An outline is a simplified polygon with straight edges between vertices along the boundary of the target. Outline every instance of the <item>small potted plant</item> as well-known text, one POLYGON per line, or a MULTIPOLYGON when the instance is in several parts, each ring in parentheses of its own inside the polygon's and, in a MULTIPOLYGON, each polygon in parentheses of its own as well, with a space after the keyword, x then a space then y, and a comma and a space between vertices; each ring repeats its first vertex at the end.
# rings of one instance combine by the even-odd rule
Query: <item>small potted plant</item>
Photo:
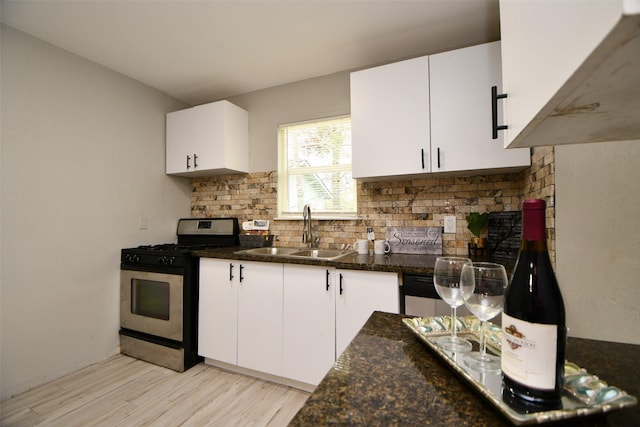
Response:
POLYGON ((480 235, 487 227, 489 219, 489 213, 483 213, 473 212, 468 215, 465 218, 468 224, 468 228, 474 236, 471 239, 471 243, 472 247, 477 248, 485 248, 486 239, 480 235))

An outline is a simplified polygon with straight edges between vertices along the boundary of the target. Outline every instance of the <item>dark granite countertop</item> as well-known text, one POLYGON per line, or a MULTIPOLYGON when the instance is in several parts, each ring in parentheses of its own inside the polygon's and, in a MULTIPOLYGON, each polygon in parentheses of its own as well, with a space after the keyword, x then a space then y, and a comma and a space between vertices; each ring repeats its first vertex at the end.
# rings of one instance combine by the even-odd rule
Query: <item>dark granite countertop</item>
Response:
MULTIPOLYGON (((223 248, 195 251, 193 255, 202 257, 254 261, 299 264, 314 265, 344 269, 389 272, 421 274, 432 274, 437 255, 394 254, 378 255, 374 256, 353 254, 345 256, 333 261, 329 261, 313 259, 300 259, 275 256, 266 256, 235 253, 248 248, 238 247, 223 248)), ((488 257, 477 257, 473 261, 491 261, 503 264, 509 272, 515 263, 515 259, 492 259, 488 257)))
MULTIPOLYGON (((510 421, 497 411, 422 344, 401 322, 402 315, 375 312, 360 331, 291 422, 292 426, 344 425, 373 426, 409 426, 426 425, 449 426, 494 426, 511 425, 510 421)), ((617 386, 636 397, 640 397, 640 345, 633 345, 574 338, 568 338, 567 358, 612 385, 617 386)), ((640 425, 640 405, 613 412, 564 421, 561 425, 598 426, 625 426, 640 425)))

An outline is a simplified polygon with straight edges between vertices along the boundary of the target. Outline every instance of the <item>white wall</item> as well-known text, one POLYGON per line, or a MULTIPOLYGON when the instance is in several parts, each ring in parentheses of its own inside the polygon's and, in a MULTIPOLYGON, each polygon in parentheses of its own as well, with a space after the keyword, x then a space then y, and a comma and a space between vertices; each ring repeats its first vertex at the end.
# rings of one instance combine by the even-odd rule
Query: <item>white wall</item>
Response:
POLYGON ((556 272, 565 303, 570 336, 640 344, 640 245, 640 141, 557 146, 555 151, 556 189, 556 272))
POLYGON ((350 114, 350 75, 347 71, 283 85, 229 98, 229 101, 247 110, 249 114, 249 172, 267 172, 277 170, 277 134, 279 125, 303 121, 350 114))
POLYGON ((119 250, 124 247, 175 240, 177 218, 190 215, 189 180, 164 176, 164 155, 165 113, 186 107, 179 101, 112 71, 8 27, 2 26, 1 115, 2 119, 1 162, 0 378, 2 398, 6 397, 118 353, 119 297, 119 250), (148 230, 138 230, 139 216, 148 217, 148 230))

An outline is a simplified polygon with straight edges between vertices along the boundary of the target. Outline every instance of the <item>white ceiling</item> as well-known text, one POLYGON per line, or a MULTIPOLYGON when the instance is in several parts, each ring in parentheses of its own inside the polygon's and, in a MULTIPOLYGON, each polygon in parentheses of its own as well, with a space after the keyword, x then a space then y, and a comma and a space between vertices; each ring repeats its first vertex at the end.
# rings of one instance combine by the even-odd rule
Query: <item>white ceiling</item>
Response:
POLYGON ((346 70, 350 70, 499 39, 499 19, 498 0, 263 0, 259 1, 187 0, 44 0, 2 0, 1 19, 7 24, 149 85, 192 105, 196 105, 265 88, 346 70))

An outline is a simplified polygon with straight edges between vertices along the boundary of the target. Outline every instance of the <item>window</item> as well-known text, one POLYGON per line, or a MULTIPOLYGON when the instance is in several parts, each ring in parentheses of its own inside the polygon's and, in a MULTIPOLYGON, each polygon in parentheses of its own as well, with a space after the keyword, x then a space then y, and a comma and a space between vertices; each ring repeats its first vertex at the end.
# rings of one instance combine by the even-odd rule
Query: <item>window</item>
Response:
POLYGON ((322 218, 355 217, 357 209, 357 201, 356 184, 352 177, 351 162, 352 155, 351 136, 351 117, 339 117, 322 120, 284 125, 279 126, 278 145, 278 218, 301 218, 304 205, 309 204, 314 219, 322 218))

